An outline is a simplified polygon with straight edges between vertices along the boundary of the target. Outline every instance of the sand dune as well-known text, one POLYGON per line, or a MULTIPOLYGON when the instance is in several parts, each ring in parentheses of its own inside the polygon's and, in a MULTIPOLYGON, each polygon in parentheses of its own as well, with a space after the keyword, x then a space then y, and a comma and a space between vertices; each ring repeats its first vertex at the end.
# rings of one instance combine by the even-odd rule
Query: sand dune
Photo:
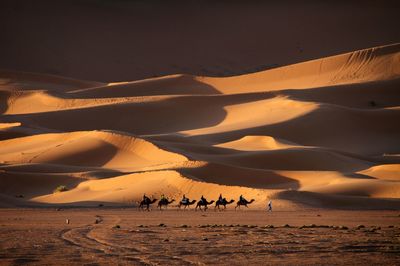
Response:
POLYGON ((385 165, 378 165, 362 171, 359 173, 363 174, 376 178, 385 180, 398 181, 400 180, 400 165, 398 164, 387 164, 385 165))
POLYGON ((196 80, 196 77, 189 75, 182 75, 173 75, 162 77, 136 81, 128 82, 110 83, 104 86, 76 90, 72 92, 76 97, 83 98, 98 98, 121 97, 143 96, 160 95, 189 95, 218 94, 219 92, 212 87, 196 80))
POLYGON ((182 191, 186 191, 186 195, 190 198, 200 198, 202 194, 209 198, 216 198, 223 189, 224 195, 229 198, 237 198, 237 193, 246 193, 256 197, 258 207, 261 207, 262 202, 275 191, 265 191, 237 186, 227 186, 197 181, 185 178, 175 171, 158 171, 125 175, 114 178, 81 182, 77 187, 70 191, 37 197, 32 199, 34 201, 49 203, 93 202, 95 205, 99 202, 112 202, 128 204, 133 204, 132 199, 139 199, 142 195, 142 190, 145 190, 150 197, 158 198, 161 192, 169 197, 176 198, 181 196, 182 191), (137 190, 139 186, 141 190, 137 190))
POLYGON ((397 137, 400 132, 399 124, 394 122, 399 116, 400 112, 396 109, 379 109, 375 110, 353 109, 346 108, 330 105, 320 105, 320 107, 304 115, 279 123, 267 125, 257 125, 256 127, 238 128, 235 130, 220 133, 216 130, 208 135, 205 131, 202 135, 194 136, 194 138, 206 140, 216 143, 221 143, 234 140, 250 135, 266 135, 308 146, 320 146, 332 148, 350 152, 372 155, 382 155, 384 152, 392 154, 397 152, 399 145, 399 140, 397 137), (310 131, 310 126, 316 129, 310 131))
POLYGON ((312 88, 335 85, 368 82, 376 80, 388 80, 398 78, 400 73, 399 60, 399 44, 387 46, 362 50, 335 56, 310 61, 256 73, 224 78, 210 78, 206 77, 197 79, 211 86, 224 93, 238 93, 242 91, 266 91, 286 89, 297 89, 312 88))
POLYGON ((278 140, 270 136, 246 136, 237 140, 216 145, 214 146, 225 148, 230 148, 238 150, 246 151, 267 150, 283 149, 292 147, 298 144, 278 140))
POLYGON ((254 198, 253 208, 264 208, 268 199, 273 199, 280 208, 295 209, 306 207, 400 209, 400 137, 400 90, 400 44, 393 44, 319 59, 250 74, 228 77, 205 77, 180 74, 135 81, 110 83, 83 81, 48 75, 7 71, 0 71, 0 197, 5 200, 2 206, 41 205, 51 204, 62 205, 135 204, 144 193, 156 198, 162 193, 177 200, 183 194, 196 199, 203 195, 213 200, 221 193, 228 198, 236 199, 241 194, 249 199, 254 198), (57 193, 52 192, 59 185, 66 185, 69 191, 57 193))
POLYGON ((104 167, 110 169, 126 168, 131 169, 160 164, 183 161, 188 160, 184 156, 166 151, 159 148, 153 144, 142 139, 111 132, 92 131, 90 132, 82 132, 51 134, 44 134, 2 141, 2 150, 4 155, 0 155, 0 159, 7 163, 19 162, 20 163, 40 163, 70 165, 96 167, 104 167))
POLYGON ((300 189, 297 191, 304 191, 316 193, 323 195, 349 196, 354 197, 375 198, 398 199, 400 195, 399 192, 399 183, 386 180, 376 179, 367 175, 346 174, 335 171, 326 171, 322 172, 310 171, 277 171, 278 174, 298 181, 300 189))

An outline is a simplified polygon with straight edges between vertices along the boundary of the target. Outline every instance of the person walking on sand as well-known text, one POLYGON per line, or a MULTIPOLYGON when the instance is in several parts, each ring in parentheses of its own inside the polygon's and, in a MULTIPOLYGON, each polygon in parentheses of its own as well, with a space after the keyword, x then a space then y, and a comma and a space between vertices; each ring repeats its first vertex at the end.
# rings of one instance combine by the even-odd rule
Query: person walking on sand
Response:
POLYGON ((273 201, 269 200, 268 205, 268 211, 271 212, 272 212, 272 202, 273 201))

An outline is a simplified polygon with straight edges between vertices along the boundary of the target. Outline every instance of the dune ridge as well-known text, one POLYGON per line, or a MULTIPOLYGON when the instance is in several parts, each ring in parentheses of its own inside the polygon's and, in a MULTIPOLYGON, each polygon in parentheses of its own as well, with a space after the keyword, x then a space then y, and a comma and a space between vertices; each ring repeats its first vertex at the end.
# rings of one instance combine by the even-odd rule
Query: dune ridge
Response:
POLYGON ((183 195, 197 199, 202 195, 214 200, 221 193, 228 198, 236 198, 240 195, 255 199, 254 208, 264 208, 268 200, 273 199, 276 207, 288 210, 311 207, 370 209, 400 209, 400 137, 400 44, 392 44, 319 59, 244 75, 228 77, 207 77, 179 74, 136 81, 109 83, 77 80, 49 75, 0 70, 0 198, 5 200, 0 206, 26 206, 81 205, 95 206, 100 203, 114 205, 135 205, 144 193, 156 198, 162 194, 177 199, 183 195), (58 193, 52 192, 59 185, 66 185, 69 191, 58 193))
POLYGON ((400 73, 399 62, 400 58, 399 49, 399 44, 387 45, 389 46, 376 47, 310 61, 259 72, 256 73, 224 78, 199 77, 198 80, 202 82, 210 85, 224 93, 240 92, 240 90, 255 91, 291 89, 313 88, 334 85, 359 83, 377 80, 388 80, 398 78, 400 73))

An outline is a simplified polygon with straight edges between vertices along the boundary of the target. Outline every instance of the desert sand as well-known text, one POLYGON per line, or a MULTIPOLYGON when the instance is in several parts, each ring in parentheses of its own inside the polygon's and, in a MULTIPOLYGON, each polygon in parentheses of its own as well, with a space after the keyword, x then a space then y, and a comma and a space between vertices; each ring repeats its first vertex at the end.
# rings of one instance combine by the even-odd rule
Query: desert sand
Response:
POLYGON ((400 46, 397 2, 387 1, 382 3, 334 2, 319 3, 311 1, 287 5, 258 0, 245 5, 240 1, 189 1, 185 5, 175 1, 155 4, 151 1, 4 1, 0 3, 1 42, 0 49, 0 265, 67 265, 241 265, 266 264, 309 265, 368 264, 400 265, 400 46), (212 202, 207 211, 195 210, 201 195, 214 202, 221 193, 230 202, 225 211, 216 211, 212 202), (148 211, 141 211, 138 207, 144 193, 155 202, 148 211), (173 201, 164 212, 156 209, 161 194, 173 201), (195 201, 186 211, 177 208, 183 195, 195 201), (235 210, 240 194, 252 203, 235 210), (272 200, 273 212, 265 211, 272 200))
POLYGON ((51 206, 55 204, 78 206, 117 206, 136 205, 144 193, 152 198, 159 198, 161 194, 177 200, 184 194, 191 199, 199 199, 201 195, 215 200, 221 192, 228 199, 238 200, 239 194, 256 201, 250 205, 252 209, 264 209, 269 200, 273 200, 275 208, 282 210, 299 210, 310 207, 350 209, 400 209, 400 109, 400 96, 398 88, 400 81, 400 44, 393 44, 338 55, 253 73, 221 78, 178 74, 127 82, 107 83, 84 81, 50 75, 1 70, 0 183, 1 203, 2 207, 25 206, 51 206), (60 185, 66 186, 67 192, 52 193, 60 185))
POLYGON ((272 265, 398 265, 400 261, 400 220, 399 211, 336 211, 332 210, 278 211, 271 213, 263 211, 229 211, 223 212, 165 211, 139 212, 131 208, 109 208, 87 209, 0 209, 0 257, 2 265, 147 265, 247 265, 251 264, 272 265))

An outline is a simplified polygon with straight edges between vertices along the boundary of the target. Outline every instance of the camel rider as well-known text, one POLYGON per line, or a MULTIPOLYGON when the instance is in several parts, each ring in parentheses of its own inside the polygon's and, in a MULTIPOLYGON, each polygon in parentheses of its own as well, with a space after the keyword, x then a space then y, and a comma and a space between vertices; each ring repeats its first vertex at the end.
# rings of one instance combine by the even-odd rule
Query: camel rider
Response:
POLYGON ((218 201, 222 203, 223 201, 222 193, 221 195, 220 193, 218 201))
POLYGON ((201 201, 204 202, 206 202, 206 200, 202 194, 201 199, 201 201))
POLYGON ((160 201, 165 201, 166 199, 165 195, 163 193, 160 198, 160 201))
POLYGON ((239 202, 243 202, 245 200, 243 196, 241 195, 240 194, 239 202))
POLYGON ((187 199, 185 195, 186 194, 184 194, 181 201, 183 204, 187 204, 189 201, 188 197, 187 199))
POLYGON ((147 194, 144 194, 143 197, 143 201, 146 202, 150 202, 150 198, 145 195, 147 194))

